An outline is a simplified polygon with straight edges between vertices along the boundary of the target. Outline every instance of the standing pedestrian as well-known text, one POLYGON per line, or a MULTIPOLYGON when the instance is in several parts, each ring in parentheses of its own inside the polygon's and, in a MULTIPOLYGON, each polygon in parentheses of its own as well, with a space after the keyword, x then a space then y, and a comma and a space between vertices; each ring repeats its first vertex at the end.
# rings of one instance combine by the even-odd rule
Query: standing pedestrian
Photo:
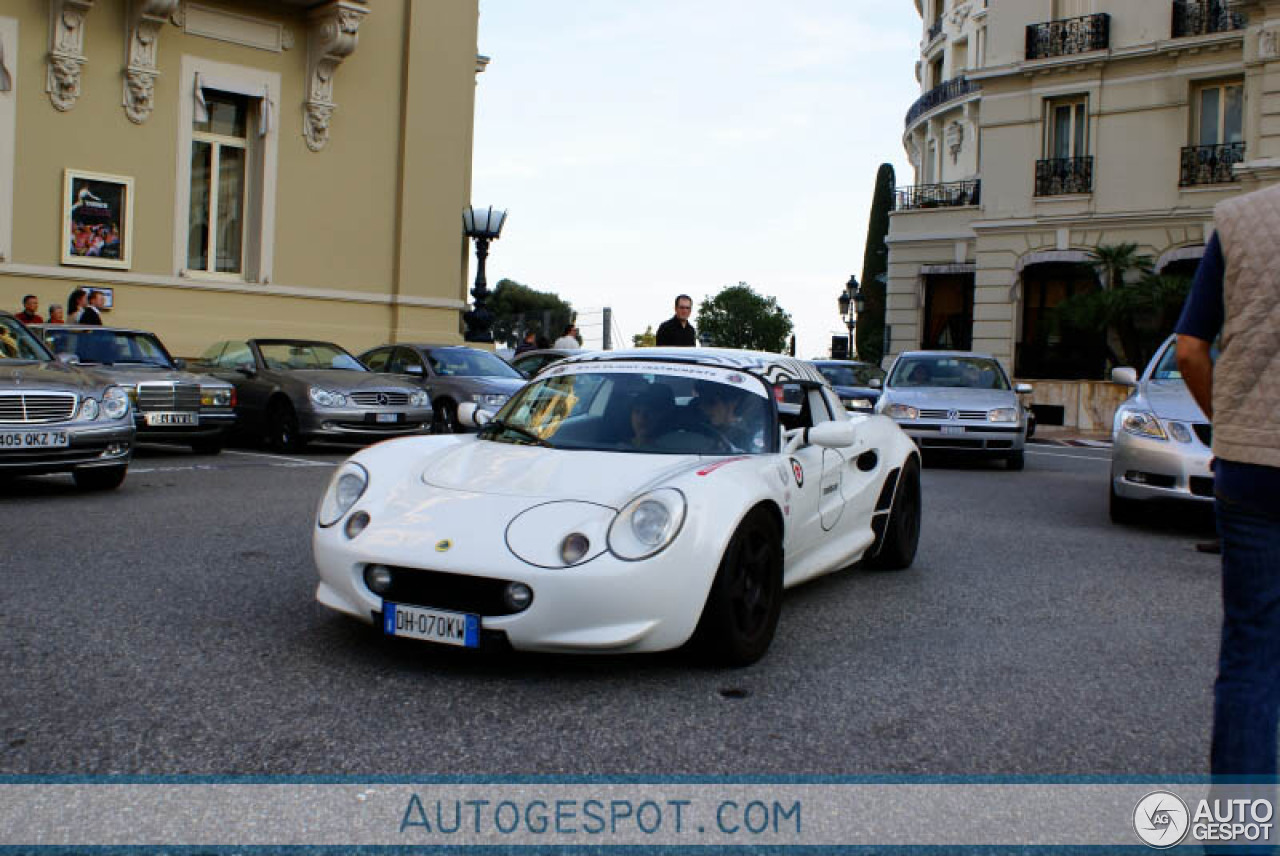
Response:
POLYGON ((76 288, 69 294, 67 302, 67 322, 73 324, 80 323, 80 317, 88 301, 88 294, 86 290, 82 288, 76 288))
POLYGON ((48 310, 49 316, 48 323, 53 324, 64 324, 66 321, 62 304, 49 304, 48 310))
POLYGON ((538 348, 536 332, 533 330, 529 330, 524 333, 523 341, 514 349, 514 355, 519 355, 530 350, 534 350, 538 348))
POLYGON ((578 329, 574 324, 570 323, 564 329, 562 334, 555 342, 553 347, 557 349, 576 349, 581 347, 581 342, 578 336, 578 329))
POLYGON ((103 325, 101 313, 105 303, 105 293, 99 290, 93 290, 89 292, 88 303, 81 313, 79 323, 87 325, 103 325))
POLYGON ((24 324, 35 324, 43 322, 43 318, 38 313, 38 298, 34 295, 27 295, 22 299, 23 311, 16 313, 15 317, 24 324))
POLYGON ((660 325, 656 333, 656 346, 661 347, 697 347, 697 342, 696 330, 689 320, 692 310, 692 300, 690 296, 682 294, 675 299, 675 315, 660 325))
POLYGON ((1193 397, 1212 422, 1217 523, 1222 545, 1223 625, 1214 700, 1211 770, 1214 776, 1275 776, 1277 772, 1277 727, 1280 722, 1280 419, 1280 387, 1274 382, 1280 371, 1280 200, 1280 185, 1220 203, 1215 210, 1216 234, 1210 239, 1176 330, 1178 366, 1193 397), (1220 354, 1215 364, 1211 345, 1221 333, 1220 354))

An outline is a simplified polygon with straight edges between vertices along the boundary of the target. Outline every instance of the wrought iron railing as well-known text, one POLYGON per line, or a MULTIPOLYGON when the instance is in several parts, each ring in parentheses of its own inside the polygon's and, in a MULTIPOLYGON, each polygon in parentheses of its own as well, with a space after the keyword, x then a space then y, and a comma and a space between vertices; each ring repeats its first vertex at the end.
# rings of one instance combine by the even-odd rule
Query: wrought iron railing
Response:
POLYGON ((965 181, 914 186, 899 188, 895 191, 895 211, 923 209, 972 206, 980 204, 981 180, 974 179, 965 181))
POLYGON ((980 86, 976 83, 968 81, 964 76, 958 76, 933 88, 917 99, 906 115, 905 123, 908 127, 922 114, 940 105, 980 90, 980 86))
POLYGON ((1070 55, 1109 48, 1109 30, 1110 16, 1105 13, 1091 15, 1030 25, 1026 29, 1026 59, 1031 60, 1070 55))
POLYGON ((1039 160, 1036 165, 1036 174, 1035 193, 1037 197, 1048 196, 1091 193, 1093 185, 1093 157, 1077 157, 1039 160))
POLYGON ((1230 10, 1227 0, 1174 0, 1172 7, 1172 37, 1176 38, 1225 32, 1243 29, 1246 25, 1246 19, 1243 14, 1230 10))
POLYGON ((1232 165, 1243 162, 1245 154, 1245 143, 1226 144, 1205 146, 1189 146, 1181 149, 1180 187, 1228 183, 1236 181, 1232 165))
POLYGON ((943 19, 940 17, 932 23, 928 30, 927 43, 931 43, 941 35, 943 27, 943 19))

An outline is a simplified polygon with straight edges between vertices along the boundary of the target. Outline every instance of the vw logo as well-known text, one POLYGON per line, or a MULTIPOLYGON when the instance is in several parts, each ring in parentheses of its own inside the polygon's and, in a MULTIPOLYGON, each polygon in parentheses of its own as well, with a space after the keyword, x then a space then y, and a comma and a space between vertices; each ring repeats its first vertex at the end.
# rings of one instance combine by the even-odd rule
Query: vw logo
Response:
POLYGON ((390 402, 388 395, 384 393, 378 393, 376 401, 379 406, 388 406, 390 402))
POLYGON ((947 416, 948 420, 953 421, 957 421, 959 418, 959 410, 949 410, 947 416))

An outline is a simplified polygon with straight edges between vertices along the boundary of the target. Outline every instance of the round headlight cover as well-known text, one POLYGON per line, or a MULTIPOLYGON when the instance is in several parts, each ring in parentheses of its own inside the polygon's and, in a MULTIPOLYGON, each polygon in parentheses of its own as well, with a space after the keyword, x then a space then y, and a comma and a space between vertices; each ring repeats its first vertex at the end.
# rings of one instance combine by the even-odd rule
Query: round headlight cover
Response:
POLYGON ((335 524, 350 510, 363 494, 367 487, 369 478, 368 473, 361 465, 348 461, 341 466, 331 481, 322 501, 318 515, 318 525, 323 529, 335 524))
POLYGON ((82 420, 90 421, 94 420, 98 417, 100 410, 98 401, 93 398, 86 398, 83 402, 80 408, 79 415, 82 420))
POLYGON ((646 559, 662 551, 672 542, 681 529, 686 515, 687 503, 682 492, 673 488, 662 488, 636 498, 619 512, 609 529, 608 544, 610 551, 620 559, 631 561, 646 559))
POLYGON ((117 420, 124 417, 129 413, 130 402, 128 394, 124 388, 118 386, 108 387, 104 394, 102 404, 102 412, 107 419, 117 420))

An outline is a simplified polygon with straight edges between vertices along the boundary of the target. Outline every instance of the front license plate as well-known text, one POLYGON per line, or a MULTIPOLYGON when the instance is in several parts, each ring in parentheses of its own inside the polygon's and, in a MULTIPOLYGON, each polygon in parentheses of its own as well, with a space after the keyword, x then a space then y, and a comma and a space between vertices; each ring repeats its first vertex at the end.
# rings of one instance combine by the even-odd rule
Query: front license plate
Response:
POLYGON ((479 648, 480 617, 476 615, 416 607, 384 602, 383 627, 385 635, 413 638, 462 647, 479 648))
POLYGON ((397 423, 400 419, 400 414, 394 413, 379 413, 375 415, 375 421, 378 423, 397 423))
POLYGON ((950 436, 963 435, 966 429, 962 426, 942 426, 941 433, 945 436, 950 436))
POLYGON ((199 424, 199 414, 194 412, 149 412, 144 415, 145 424, 149 426, 194 426, 199 424))
POLYGON ((62 431, 33 431, 31 432, 10 432, 0 433, 0 449, 51 448, 69 447, 69 435, 62 431))

